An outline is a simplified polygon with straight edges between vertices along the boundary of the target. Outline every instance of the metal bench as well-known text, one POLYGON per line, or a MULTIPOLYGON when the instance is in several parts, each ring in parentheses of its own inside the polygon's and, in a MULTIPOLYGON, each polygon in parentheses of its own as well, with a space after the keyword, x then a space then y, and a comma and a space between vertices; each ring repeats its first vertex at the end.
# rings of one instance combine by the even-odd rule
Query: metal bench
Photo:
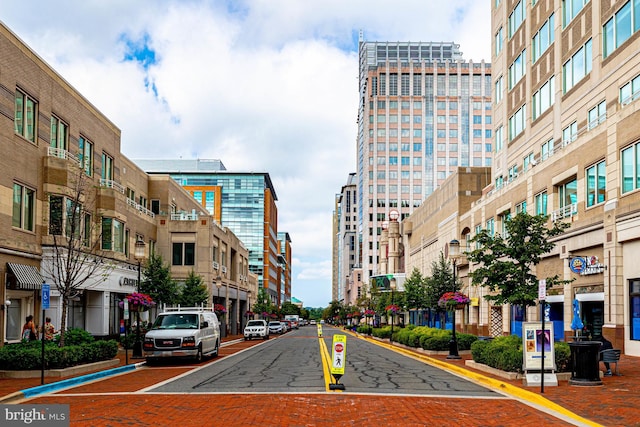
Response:
POLYGON ((621 354, 621 349, 607 349, 600 351, 600 360, 610 364, 615 363, 615 375, 619 375, 618 365, 621 354))

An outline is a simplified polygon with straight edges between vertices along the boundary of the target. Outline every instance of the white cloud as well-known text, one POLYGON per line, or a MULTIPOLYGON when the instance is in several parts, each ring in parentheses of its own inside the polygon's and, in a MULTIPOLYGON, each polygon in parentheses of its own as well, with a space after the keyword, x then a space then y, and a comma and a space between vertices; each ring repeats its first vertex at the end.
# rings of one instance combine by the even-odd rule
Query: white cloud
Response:
POLYGON ((293 295, 310 306, 326 306, 331 298, 332 213, 335 195, 356 167, 355 150, 358 91, 357 35, 362 29, 367 40, 394 41, 456 41, 467 58, 490 61, 490 3, 477 0, 451 0, 444 2, 417 0, 339 0, 145 1, 113 0, 109 2, 21 1, 15 0, 3 3, 3 22, 30 46, 122 130, 122 152, 130 158, 220 158, 229 170, 269 172, 278 196, 279 230, 290 233, 293 247, 293 295), (136 42, 147 36, 157 61, 147 69, 136 63, 123 60, 127 41, 136 42))

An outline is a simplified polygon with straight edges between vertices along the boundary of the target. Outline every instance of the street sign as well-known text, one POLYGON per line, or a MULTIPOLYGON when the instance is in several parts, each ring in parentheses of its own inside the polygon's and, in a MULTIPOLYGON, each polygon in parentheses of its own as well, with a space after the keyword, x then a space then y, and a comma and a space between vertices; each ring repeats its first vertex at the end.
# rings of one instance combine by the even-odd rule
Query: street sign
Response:
POLYGON ((540 281, 539 279, 538 298, 541 302, 542 301, 546 300, 546 281, 545 279, 541 279, 540 281))
POLYGON ((42 287, 42 293, 41 297, 42 301, 42 309, 49 309, 50 307, 50 285, 48 284, 44 284, 43 282, 42 287))
POLYGON ((333 351, 331 372, 333 376, 340 375, 340 376, 344 375, 344 366, 346 362, 346 335, 341 335, 335 334, 333 337, 333 351))

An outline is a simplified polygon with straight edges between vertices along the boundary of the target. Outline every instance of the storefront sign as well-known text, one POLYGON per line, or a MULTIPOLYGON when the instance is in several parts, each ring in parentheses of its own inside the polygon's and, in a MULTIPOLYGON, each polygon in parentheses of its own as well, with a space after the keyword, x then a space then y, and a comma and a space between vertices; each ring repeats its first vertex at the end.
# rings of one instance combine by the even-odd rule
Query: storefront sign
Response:
POLYGON ((119 282, 120 286, 127 286, 136 287, 137 285, 137 279, 135 279, 127 277, 121 277, 119 282))
POLYGON ((586 257, 575 257, 571 258, 569 262, 569 266, 572 272, 585 276, 586 275, 600 274, 603 273, 606 267, 605 265, 601 264, 596 256, 590 256, 586 257))

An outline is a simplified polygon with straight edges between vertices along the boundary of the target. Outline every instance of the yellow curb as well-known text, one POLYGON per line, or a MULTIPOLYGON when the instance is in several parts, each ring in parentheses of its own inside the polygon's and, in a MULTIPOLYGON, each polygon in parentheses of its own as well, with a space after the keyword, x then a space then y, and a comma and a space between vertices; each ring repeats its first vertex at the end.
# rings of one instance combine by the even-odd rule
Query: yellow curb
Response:
POLYGON ((566 417, 586 425, 596 427, 603 427, 601 425, 578 415, 555 403, 537 394, 507 383, 463 368, 425 355, 421 355, 409 350, 389 344, 385 342, 372 339, 361 335, 356 335, 360 338, 375 344, 397 352, 430 365, 470 379, 477 383, 499 392, 510 395, 516 398, 554 411, 566 417))

